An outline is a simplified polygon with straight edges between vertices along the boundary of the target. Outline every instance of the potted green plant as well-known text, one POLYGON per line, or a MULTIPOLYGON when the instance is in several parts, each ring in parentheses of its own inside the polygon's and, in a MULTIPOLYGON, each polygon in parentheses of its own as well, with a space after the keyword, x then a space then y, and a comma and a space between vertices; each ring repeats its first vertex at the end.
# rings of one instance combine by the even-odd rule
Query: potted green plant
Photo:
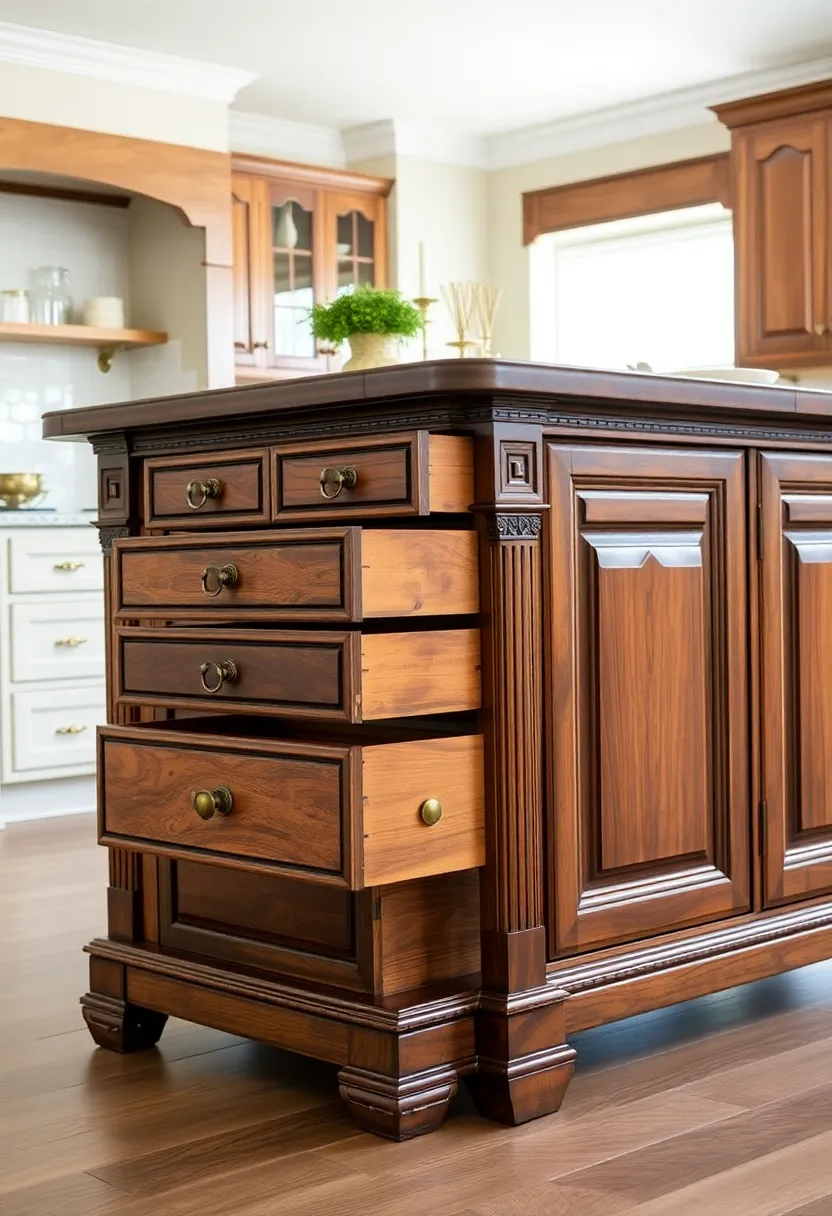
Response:
POLYGON ((313 334, 317 339, 339 345, 349 340, 350 357, 342 370, 359 370, 397 363, 397 344, 400 339, 414 337, 422 329, 422 317, 418 309, 394 290, 386 290, 363 286, 346 292, 327 304, 317 303, 310 311, 310 321, 313 334))

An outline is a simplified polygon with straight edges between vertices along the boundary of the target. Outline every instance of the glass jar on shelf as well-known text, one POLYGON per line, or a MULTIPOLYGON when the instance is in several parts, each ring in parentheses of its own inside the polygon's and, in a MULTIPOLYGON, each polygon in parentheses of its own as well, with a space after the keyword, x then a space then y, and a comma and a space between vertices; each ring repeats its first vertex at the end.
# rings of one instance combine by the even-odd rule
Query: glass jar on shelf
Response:
POLYGON ((30 305, 28 292, 21 289, 4 289, 0 295, 2 302, 0 306, 0 318, 3 322, 24 323, 30 322, 30 305))
POLYGON ((52 266, 38 267, 35 273, 34 306, 34 321, 39 324, 54 325, 69 324, 72 304, 70 289, 70 275, 68 269, 52 266))

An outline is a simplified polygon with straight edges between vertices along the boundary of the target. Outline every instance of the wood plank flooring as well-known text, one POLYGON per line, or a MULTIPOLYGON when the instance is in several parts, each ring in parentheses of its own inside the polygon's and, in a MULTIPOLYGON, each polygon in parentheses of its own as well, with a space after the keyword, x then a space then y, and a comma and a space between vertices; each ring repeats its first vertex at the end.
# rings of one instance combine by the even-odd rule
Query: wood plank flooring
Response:
POLYGON ((169 1022, 157 1051, 124 1058, 94 1048, 81 1020, 77 999, 86 988, 86 959, 80 947, 103 928, 106 857, 96 846, 90 817, 14 826, 0 834, 0 1213, 4 1216, 395 1216, 821 1216, 832 1216, 832 962, 576 1036, 578 1067, 561 1114, 514 1130, 479 1120, 463 1091, 440 1132, 402 1146, 357 1133, 336 1096, 335 1069, 187 1023, 169 1022))

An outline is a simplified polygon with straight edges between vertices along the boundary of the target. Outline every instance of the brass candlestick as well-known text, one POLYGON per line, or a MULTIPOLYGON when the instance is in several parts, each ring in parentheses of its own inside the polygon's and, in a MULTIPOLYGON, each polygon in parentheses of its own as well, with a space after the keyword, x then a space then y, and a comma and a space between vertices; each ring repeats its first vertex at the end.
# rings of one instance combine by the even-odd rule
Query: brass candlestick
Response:
POLYGON ((459 357, 464 358, 468 350, 479 345, 478 340, 469 337, 475 304, 475 284, 468 282, 453 282, 441 286, 441 293, 450 313, 457 335, 457 340, 447 344, 459 351, 459 357))
POLYGON ((429 322, 429 311, 431 306, 439 301, 435 298, 425 297, 418 297, 413 299, 413 302, 419 310, 422 316, 422 357, 425 362, 428 357, 428 350, 427 329, 429 322))

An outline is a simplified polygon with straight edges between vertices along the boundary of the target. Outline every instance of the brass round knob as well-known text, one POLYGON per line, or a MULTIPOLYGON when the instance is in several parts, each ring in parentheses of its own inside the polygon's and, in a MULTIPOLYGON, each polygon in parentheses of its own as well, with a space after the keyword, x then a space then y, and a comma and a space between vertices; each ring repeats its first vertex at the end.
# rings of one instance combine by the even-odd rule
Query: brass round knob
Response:
POLYGON ((205 481, 191 480, 186 487, 186 495, 187 503, 190 509, 197 510, 204 506, 209 499, 215 499, 220 496, 222 489, 222 484, 217 478, 209 478, 205 481))
POLYGON ((214 790, 203 790, 193 791, 191 795, 191 805, 201 819, 208 820, 216 814, 226 816, 230 814, 233 808, 233 795, 227 787, 221 786, 214 790))
POLYGON ((442 817, 442 805, 436 798, 428 798, 420 805, 420 815, 424 823, 428 826, 432 826, 439 822, 442 817))
POLYGON ((337 498, 343 489, 353 489, 357 482, 357 473, 354 467, 344 467, 340 468, 328 467, 322 470, 319 478, 321 495, 328 500, 337 498))
POLYGON ((236 565, 228 564, 221 567, 209 566, 204 569, 201 576, 202 591, 207 597, 217 597, 225 587, 232 587, 238 582, 238 571, 236 565))
POLYGON ((207 662, 202 664, 200 670, 201 683, 204 690, 210 694, 218 693, 224 684, 234 682, 238 677, 238 669, 236 663, 232 660, 225 660, 218 662, 207 662))

